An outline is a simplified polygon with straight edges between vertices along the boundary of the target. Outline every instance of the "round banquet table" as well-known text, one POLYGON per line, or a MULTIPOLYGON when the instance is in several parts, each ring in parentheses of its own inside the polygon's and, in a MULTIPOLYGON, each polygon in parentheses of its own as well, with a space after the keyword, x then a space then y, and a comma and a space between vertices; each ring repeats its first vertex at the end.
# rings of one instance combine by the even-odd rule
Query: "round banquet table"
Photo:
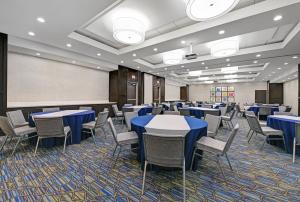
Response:
MULTIPOLYGON (((64 126, 68 126, 71 128, 72 134, 72 144, 80 144, 80 143, 82 139, 85 139, 90 136, 86 134, 82 135, 82 125, 83 123, 87 123, 93 121, 95 121, 95 111, 91 110, 62 110, 64 111, 54 112, 42 112, 34 113, 30 114, 29 119, 29 124, 31 127, 35 127, 35 124, 33 120, 32 116, 41 116, 45 118, 50 117, 56 117, 58 116, 63 117, 64 126)), ((63 144, 63 138, 49 138, 41 140, 41 145, 45 147, 50 147, 63 144)), ((70 144, 70 138, 69 140, 68 144, 69 142, 70 144)))
MULTIPOLYGON (((282 130, 284 134, 285 143, 287 152, 290 153, 294 152, 293 151, 293 141, 296 134, 296 123, 300 123, 300 117, 289 116, 281 115, 270 115, 269 117, 268 115, 267 124, 268 126, 278 130, 282 130)), ((283 146, 281 141, 277 141, 275 140, 270 143, 276 145, 283 146)), ((296 147, 296 154, 299 155, 300 155, 300 151, 299 147, 296 147)))
POLYGON ((151 106, 129 106, 125 107, 122 108, 126 108, 128 111, 128 109, 132 111, 136 111, 138 112, 138 116, 143 116, 149 114, 147 113, 152 113, 152 111, 153 107, 151 106))
MULTIPOLYGON (((264 106, 252 106, 246 111, 253 111, 257 117, 260 108, 262 107, 266 107, 264 106)), ((273 116, 274 112, 275 112, 279 111, 279 107, 271 107, 271 113, 273 116)))
POLYGON ((203 117, 205 117, 206 114, 210 114, 218 116, 220 116, 221 113, 219 109, 206 108, 200 107, 191 107, 187 108, 190 110, 190 115, 200 119, 203 117))
MULTIPOLYGON (((131 126, 132 130, 136 132, 138 136, 139 140, 138 159, 141 163, 141 168, 143 169, 145 160, 144 149, 143 136, 150 124, 153 121, 157 118, 159 118, 160 125, 159 129, 152 127, 151 130, 156 130, 156 129, 161 131, 165 130, 169 130, 171 126, 169 125, 181 125, 177 122, 173 124, 170 124, 170 116, 177 117, 183 117, 179 118, 182 122, 186 122, 188 126, 188 130, 182 130, 182 133, 186 133, 185 140, 185 153, 186 169, 190 169, 192 167, 195 171, 198 160, 197 155, 195 158, 194 165, 191 165, 192 161, 193 152, 195 147, 196 142, 203 136, 207 136, 207 128, 208 124, 204 121, 199 119, 190 117, 173 115, 149 115, 137 117, 132 119, 131 126)), ((181 132, 181 131, 177 129, 176 132, 181 132)))

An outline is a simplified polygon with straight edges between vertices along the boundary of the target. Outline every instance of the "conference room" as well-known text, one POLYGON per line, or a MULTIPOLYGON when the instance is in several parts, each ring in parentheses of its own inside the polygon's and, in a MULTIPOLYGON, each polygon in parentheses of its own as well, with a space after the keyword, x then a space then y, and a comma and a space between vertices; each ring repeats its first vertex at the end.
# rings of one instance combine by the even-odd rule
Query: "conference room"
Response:
POLYGON ((91 0, 87 1, 73 0, 0 0, 0 201, 300 201, 300 99, 299 81, 300 58, 300 0, 91 0))

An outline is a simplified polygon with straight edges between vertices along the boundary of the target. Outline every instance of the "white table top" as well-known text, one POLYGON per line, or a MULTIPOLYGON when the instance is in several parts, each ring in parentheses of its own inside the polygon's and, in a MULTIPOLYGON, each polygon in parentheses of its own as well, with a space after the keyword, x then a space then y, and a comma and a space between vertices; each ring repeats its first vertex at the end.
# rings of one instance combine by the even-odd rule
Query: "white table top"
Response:
POLYGON ((146 131, 149 133, 159 134, 163 135, 172 136, 170 135, 177 136, 184 136, 191 130, 190 127, 184 117, 185 116, 173 115, 156 115, 145 127, 146 131))
POLYGON ((89 110, 61 110, 63 111, 53 112, 48 113, 44 114, 36 115, 32 116, 35 118, 46 118, 61 117, 75 114, 87 111, 89 110))
POLYGON ((189 107, 189 109, 201 110, 206 111, 219 111, 219 109, 208 108, 198 107, 189 107))
POLYGON ((300 117, 294 116, 280 115, 269 115, 271 116, 267 116, 273 118, 285 119, 289 120, 298 121, 300 122, 300 117))

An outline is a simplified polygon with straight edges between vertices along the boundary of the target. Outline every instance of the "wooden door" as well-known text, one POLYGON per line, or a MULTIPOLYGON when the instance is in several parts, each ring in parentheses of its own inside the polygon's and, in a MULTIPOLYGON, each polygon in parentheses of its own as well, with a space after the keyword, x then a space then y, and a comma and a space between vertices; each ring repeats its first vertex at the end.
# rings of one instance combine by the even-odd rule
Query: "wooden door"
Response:
POLYGON ((154 86, 153 89, 153 102, 156 103, 160 103, 160 87, 158 86, 154 86))
POLYGON ((267 91, 265 90, 255 90, 255 103, 264 103, 265 105, 267 96, 267 91))
POLYGON ((130 104, 137 105, 137 83, 129 82, 127 84, 127 103, 130 104))

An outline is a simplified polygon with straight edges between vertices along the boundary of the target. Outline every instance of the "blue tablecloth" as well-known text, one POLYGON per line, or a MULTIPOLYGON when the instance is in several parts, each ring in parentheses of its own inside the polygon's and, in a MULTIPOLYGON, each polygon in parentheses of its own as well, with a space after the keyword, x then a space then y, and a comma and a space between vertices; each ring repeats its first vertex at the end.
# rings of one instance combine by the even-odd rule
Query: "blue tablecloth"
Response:
MULTIPOLYGON (((275 129, 282 130, 284 134, 284 136, 286 147, 288 153, 292 153, 293 149, 293 142, 295 135, 295 123, 299 122, 299 121, 281 118, 276 117, 268 116, 267 123, 268 126, 273 128, 275 129)), ((297 155, 300 155, 300 149, 296 147, 297 149, 297 155)))
POLYGON ((140 116, 144 116, 148 114, 146 113, 152 113, 152 111, 153 107, 151 106, 146 106, 142 108, 138 111, 138 115, 140 116))
MULTIPOLYGON (((191 108, 189 108, 190 112, 190 115, 200 119, 205 116, 205 110, 201 109, 191 108)), ((218 114, 219 115, 222 113, 219 111, 218 114)))
MULTIPOLYGON (((262 106, 252 106, 247 110, 249 111, 253 111, 257 117, 260 107, 264 107, 262 106)), ((271 110, 272 115, 274 115, 274 111, 275 112, 279 111, 279 108, 277 107, 272 107, 271 110)))
MULTIPOLYGON (((196 141, 198 141, 202 136, 206 136, 207 134, 207 122, 203 121, 202 120, 190 117, 185 117, 185 119, 190 127, 191 128, 190 132, 186 135, 185 140, 186 141, 185 146, 185 153, 186 169, 190 169, 192 165, 191 166, 192 161, 192 157, 195 146, 196 141)), ((144 148, 143 137, 143 133, 146 132, 145 127, 152 119, 155 116, 151 115, 147 115, 149 116, 142 116, 134 118, 131 122, 131 126, 132 130, 136 132, 139 138, 139 143, 138 158, 141 162, 142 163, 141 168, 143 168, 144 164, 144 148)), ((194 169, 196 164, 197 166, 197 160, 196 158, 193 167, 194 169)))
POLYGON ((176 103, 177 108, 182 108, 183 106, 183 104, 181 103, 176 103))
MULTIPOLYGON (((72 144, 80 144, 81 140, 87 138, 87 136, 82 136, 82 125, 83 123, 87 123, 93 121, 95 121, 95 111, 90 110, 88 111, 80 112, 75 114, 64 116, 63 117, 64 126, 70 126, 72 133, 72 144)), ((63 142, 62 138, 47 138, 49 139, 44 139, 41 141, 41 145, 45 147, 51 147, 57 145, 63 144, 63 142)), ((39 113, 34 113, 30 115, 29 120, 29 125, 33 127, 35 126, 35 124, 32 118, 32 115, 38 115, 50 113, 52 112, 37 112, 39 113)))

